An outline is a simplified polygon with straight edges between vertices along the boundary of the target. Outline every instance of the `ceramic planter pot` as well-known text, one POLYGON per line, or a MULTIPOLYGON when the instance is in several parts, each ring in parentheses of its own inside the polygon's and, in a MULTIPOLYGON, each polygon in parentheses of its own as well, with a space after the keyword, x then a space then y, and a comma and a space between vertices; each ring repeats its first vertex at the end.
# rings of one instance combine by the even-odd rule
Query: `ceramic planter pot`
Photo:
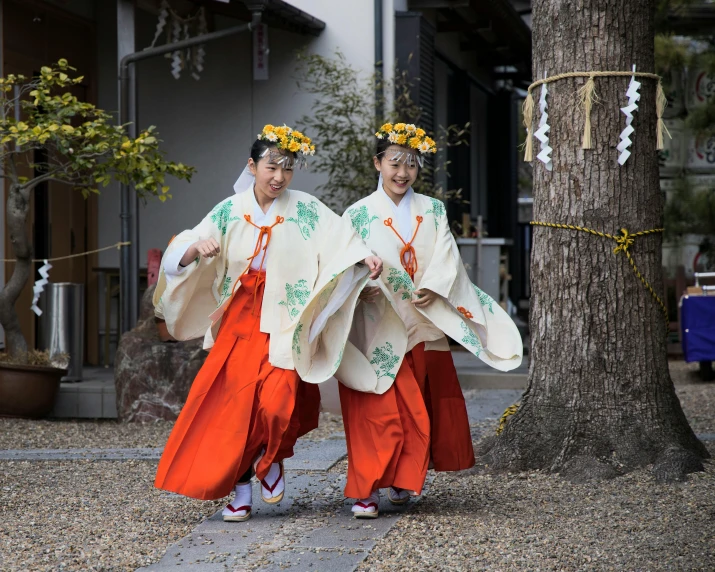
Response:
POLYGON ((50 367, 27 365, 13 365, 0 363, 0 416, 7 417, 41 418, 46 416, 52 411, 59 388, 61 378, 66 374, 68 370, 50 367))

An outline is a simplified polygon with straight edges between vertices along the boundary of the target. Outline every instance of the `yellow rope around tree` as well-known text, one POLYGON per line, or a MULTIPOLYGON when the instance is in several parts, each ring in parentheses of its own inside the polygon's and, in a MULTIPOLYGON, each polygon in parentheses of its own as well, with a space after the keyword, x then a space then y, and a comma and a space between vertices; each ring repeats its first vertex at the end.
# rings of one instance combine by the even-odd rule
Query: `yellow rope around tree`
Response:
MULTIPOLYGON (((44 259, 32 259, 31 262, 52 262, 74 258, 102 252, 108 250, 115 249, 120 250, 123 246, 128 246, 132 243, 128 241, 126 242, 118 242, 113 245, 93 250, 75 254, 52 258, 44 259)), ((16 259, 4 259, 0 262, 16 262, 16 259)))
POLYGON ((621 229, 621 236, 616 236, 591 229, 573 225, 531 221, 530 225, 584 232, 597 236, 615 241, 617 245, 613 250, 614 254, 623 253, 627 258, 635 274, 660 307, 664 315, 666 334, 667 335, 669 331, 669 319, 667 309, 664 303, 653 288, 643 276, 637 268, 629 249, 634 243, 636 238, 653 234, 665 232, 663 228, 652 229, 635 233, 631 233, 625 228, 621 229))
POLYGON ((524 160, 530 163, 533 159, 532 123, 534 116, 534 102, 531 90, 541 85, 568 78, 581 77, 587 77, 588 79, 585 85, 578 90, 578 100, 584 111, 584 130, 581 147, 583 149, 592 149, 592 144, 590 115, 594 102, 599 102, 596 94, 594 77, 639 77, 657 80, 656 106, 657 124, 657 150, 662 150, 664 146, 663 133, 671 137, 662 118, 663 112, 667 102, 662 86, 661 77, 656 74, 651 73, 627 71, 592 71, 590 72, 568 72, 552 76, 536 81, 529 86, 527 94, 523 104, 523 122, 527 131, 524 160))
POLYGON ((507 407, 507 408, 502 415, 499 421, 499 424, 496 430, 496 434, 500 435, 505 427, 508 419, 511 415, 515 414, 521 404, 517 403, 507 407))

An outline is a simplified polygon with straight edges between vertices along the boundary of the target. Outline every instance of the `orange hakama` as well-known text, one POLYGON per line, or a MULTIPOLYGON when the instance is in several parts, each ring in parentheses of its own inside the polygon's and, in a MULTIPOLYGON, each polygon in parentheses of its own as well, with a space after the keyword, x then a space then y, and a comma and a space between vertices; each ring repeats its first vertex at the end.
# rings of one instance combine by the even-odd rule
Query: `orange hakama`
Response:
POLYGON ((348 471, 345 496, 351 498, 366 498, 376 489, 391 486, 421 493, 430 459, 436 471, 457 471, 472 467, 475 461, 465 401, 460 388, 450 352, 425 351, 421 342, 406 354, 393 384, 388 391, 381 395, 356 391, 340 384, 339 390, 348 450, 348 471))
POLYGON ((317 427, 320 401, 318 387, 301 381, 296 371, 274 367, 268 362, 269 335, 260 331, 260 317, 265 281, 263 272, 249 271, 243 277, 224 316, 214 345, 192 385, 188 397, 169 438, 160 461, 155 482, 156 487, 191 497, 207 500, 221 498, 229 494, 240 477, 249 471, 257 457, 265 451, 256 466, 256 478, 264 479, 272 464, 292 456, 294 446, 298 438, 317 427))

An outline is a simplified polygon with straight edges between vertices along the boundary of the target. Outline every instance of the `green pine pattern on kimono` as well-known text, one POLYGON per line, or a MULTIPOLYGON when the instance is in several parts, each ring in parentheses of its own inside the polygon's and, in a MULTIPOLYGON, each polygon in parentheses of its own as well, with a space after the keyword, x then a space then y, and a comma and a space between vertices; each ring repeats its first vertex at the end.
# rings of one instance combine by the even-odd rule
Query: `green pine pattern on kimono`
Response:
POLYGON ((390 268, 389 275, 387 279, 388 283, 392 286, 393 292, 397 293, 401 289, 403 290, 402 295, 402 300, 410 299, 414 291, 414 285, 409 275, 406 271, 394 268, 390 268))
POLYGON ((289 217, 286 220, 297 224, 304 239, 307 240, 310 238, 310 230, 314 231, 319 220, 318 207, 317 202, 313 201, 309 202, 307 205, 301 201, 297 201, 297 219, 294 217, 289 217))
POLYGON ((494 300, 487 294, 480 289, 480 288, 473 284, 473 287, 479 299, 481 305, 487 307, 490 313, 494 314, 493 308, 494 300))
POLYGON ((231 218, 230 216, 232 208, 232 201, 228 200, 214 207, 210 214, 211 219, 217 226, 222 236, 226 234, 229 223, 238 220, 240 217, 235 217, 231 218))
POLYGON ((231 283, 232 285, 232 278, 227 275, 224 279, 221 289, 220 296, 220 300, 219 305, 221 305, 225 300, 232 292, 231 283))
POLYGON ((279 301, 279 305, 286 307, 287 310, 291 319, 296 318, 300 313, 300 308, 304 307, 310 295, 310 290, 308 286, 308 282, 304 279, 300 279, 294 286, 288 283, 285 284, 286 296, 286 300, 279 301))
POLYGON ((432 203, 432 209, 426 211, 426 214, 430 214, 430 213, 434 215, 435 229, 438 229, 439 224, 438 217, 445 216, 446 210, 443 202, 435 198, 431 197, 429 198, 432 203))
POLYGON ((482 345, 479 339, 473 331, 468 327, 466 323, 462 322, 460 324, 463 331, 465 335, 461 340, 463 344, 473 347, 472 351, 476 357, 481 353, 482 349, 482 345))
POLYGON ((371 216, 366 206, 363 205, 358 208, 349 209, 348 212, 353 227, 356 232, 363 240, 367 240, 370 235, 370 227, 373 221, 378 219, 379 217, 375 215, 371 216))
POLYGON ((300 334, 303 329, 303 323, 298 323, 294 331, 292 342, 292 348, 294 352, 298 355, 302 354, 301 353, 299 338, 300 334))
POLYGON ((396 376, 396 374, 391 373, 392 370, 399 361, 399 357, 394 352, 391 342, 387 342, 383 347, 377 347, 372 351, 373 358, 370 362, 371 365, 377 366, 375 372, 378 378, 388 377, 394 380, 396 376))

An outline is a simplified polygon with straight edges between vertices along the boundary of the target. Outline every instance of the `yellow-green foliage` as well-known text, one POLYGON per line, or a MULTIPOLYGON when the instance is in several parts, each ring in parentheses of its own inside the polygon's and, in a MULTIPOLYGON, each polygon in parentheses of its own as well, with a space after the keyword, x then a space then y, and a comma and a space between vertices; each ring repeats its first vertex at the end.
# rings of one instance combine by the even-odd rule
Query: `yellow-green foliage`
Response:
POLYGON ((189 181, 195 169, 182 164, 166 161, 158 148, 159 142, 153 126, 143 131, 134 139, 127 137, 124 126, 116 126, 111 115, 89 103, 81 101, 69 91, 71 87, 81 83, 82 77, 69 77, 75 70, 62 58, 55 64, 41 68, 39 76, 31 78, 12 74, 0 79, 0 104, 5 112, 0 122, 0 158, 6 162, 6 175, 15 186, 29 188, 43 180, 54 180, 72 185, 82 191, 85 197, 92 193, 99 193, 99 186, 107 186, 112 179, 133 185, 140 196, 156 196, 163 202, 170 196, 165 180, 167 175, 189 181), (22 161, 28 161, 38 175, 33 180, 17 176, 17 165, 22 161), (32 163, 30 150, 46 149, 48 158, 45 164, 32 163), (22 120, 16 121, 13 109, 16 99, 16 88, 19 88, 19 99, 22 111, 22 120))

